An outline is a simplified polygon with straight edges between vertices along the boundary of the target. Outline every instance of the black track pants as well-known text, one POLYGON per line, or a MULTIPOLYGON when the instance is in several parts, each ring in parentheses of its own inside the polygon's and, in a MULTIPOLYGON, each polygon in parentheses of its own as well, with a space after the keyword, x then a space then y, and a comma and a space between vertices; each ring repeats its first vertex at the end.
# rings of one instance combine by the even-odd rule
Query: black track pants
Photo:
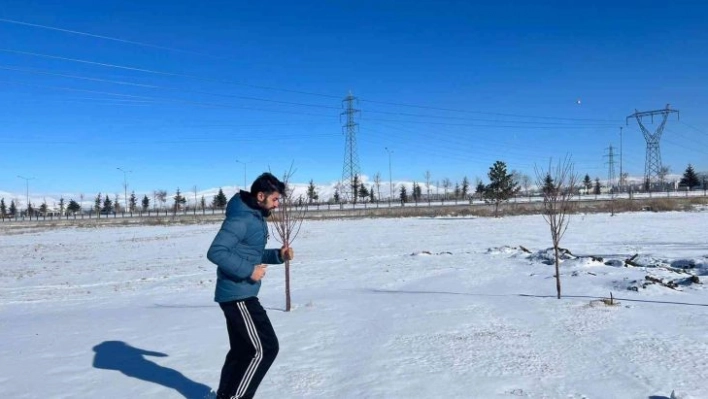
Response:
POLYGON ((220 303, 226 319, 230 345, 230 350, 227 355, 222 369, 219 387, 217 392, 218 398, 231 399, 253 398, 260 383, 275 359, 279 349, 278 341, 268 316, 256 297, 252 297, 244 300, 220 303))

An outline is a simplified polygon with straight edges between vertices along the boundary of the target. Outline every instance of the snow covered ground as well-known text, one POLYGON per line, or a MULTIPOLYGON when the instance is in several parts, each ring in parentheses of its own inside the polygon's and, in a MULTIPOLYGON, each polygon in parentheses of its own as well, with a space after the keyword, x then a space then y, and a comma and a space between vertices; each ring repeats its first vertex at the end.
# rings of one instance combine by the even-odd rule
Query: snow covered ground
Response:
MULTIPOLYGON (((293 312, 284 312, 284 279, 282 266, 271 266, 260 295, 279 335, 282 350, 260 388, 257 398, 652 398, 668 398, 673 390, 682 398, 708 398, 708 235, 708 210, 697 212, 575 215, 561 245, 575 255, 561 265, 564 299, 556 300, 553 267, 545 263, 551 236, 541 215, 500 218, 416 218, 305 222, 295 244, 296 258, 292 266, 293 312), (619 305, 609 307, 599 300, 612 292, 619 305), (632 262, 646 267, 625 267, 625 260, 638 253, 632 262)), ((219 224, 178 226, 72 228, 20 232, 0 231, 0 398, 199 398, 218 384, 219 372, 228 344, 222 313, 212 300, 215 270, 204 256, 219 224)))

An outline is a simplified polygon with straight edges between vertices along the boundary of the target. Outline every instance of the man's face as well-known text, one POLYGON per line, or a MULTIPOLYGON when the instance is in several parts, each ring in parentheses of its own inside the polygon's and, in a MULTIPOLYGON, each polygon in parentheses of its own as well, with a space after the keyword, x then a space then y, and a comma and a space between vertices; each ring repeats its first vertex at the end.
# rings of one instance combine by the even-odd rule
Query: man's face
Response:
POLYGON ((257 201, 259 206, 264 209, 270 211, 278 207, 280 203, 281 193, 275 192, 268 195, 262 192, 257 193, 257 201))

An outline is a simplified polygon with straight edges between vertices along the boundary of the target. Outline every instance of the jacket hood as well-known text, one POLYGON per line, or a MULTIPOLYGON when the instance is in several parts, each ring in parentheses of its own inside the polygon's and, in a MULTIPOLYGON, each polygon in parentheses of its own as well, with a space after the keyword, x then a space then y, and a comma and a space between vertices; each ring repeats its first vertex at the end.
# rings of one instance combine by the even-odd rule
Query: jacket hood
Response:
POLYGON ((271 211, 261 208, 258 204, 256 198, 252 196, 250 192, 242 190, 234 196, 227 206, 226 213, 227 217, 240 212, 258 213, 259 214, 266 218, 270 215, 271 211))

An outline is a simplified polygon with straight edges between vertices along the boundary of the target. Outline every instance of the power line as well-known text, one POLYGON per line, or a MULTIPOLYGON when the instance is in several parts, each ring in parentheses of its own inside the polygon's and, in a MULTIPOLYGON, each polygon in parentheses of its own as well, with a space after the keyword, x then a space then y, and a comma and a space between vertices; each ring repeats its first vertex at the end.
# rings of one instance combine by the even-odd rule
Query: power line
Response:
POLYGON ((91 65, 132 71, 159 75, 185 78, 227 84, 239 85, 241 86, 267 90, 271 90, 298 94, 334 98, 339 97, 328 95, 280 88, 256 85, 233 81, 229 80, 209 78, 193 75, 169 72, 155 70, 100 62, 46 54, 16 50, 4 48, 0 48, 0 52, 3 52, 28 56, 61 60, 64 61, 80 63, 91 65))
POLYGON ((148 43, 129 40, 79 31, 50 26, 31 23, 3 18, 0 18, 0 22, 10 24, 43 29, 84 36, 123 43, 128 44, 156 49, 202 56, 225 59, 225 57, 217 57, 213 55, 205 53, 188 50, 179 49, 172 47, 162 46, 148 43))

